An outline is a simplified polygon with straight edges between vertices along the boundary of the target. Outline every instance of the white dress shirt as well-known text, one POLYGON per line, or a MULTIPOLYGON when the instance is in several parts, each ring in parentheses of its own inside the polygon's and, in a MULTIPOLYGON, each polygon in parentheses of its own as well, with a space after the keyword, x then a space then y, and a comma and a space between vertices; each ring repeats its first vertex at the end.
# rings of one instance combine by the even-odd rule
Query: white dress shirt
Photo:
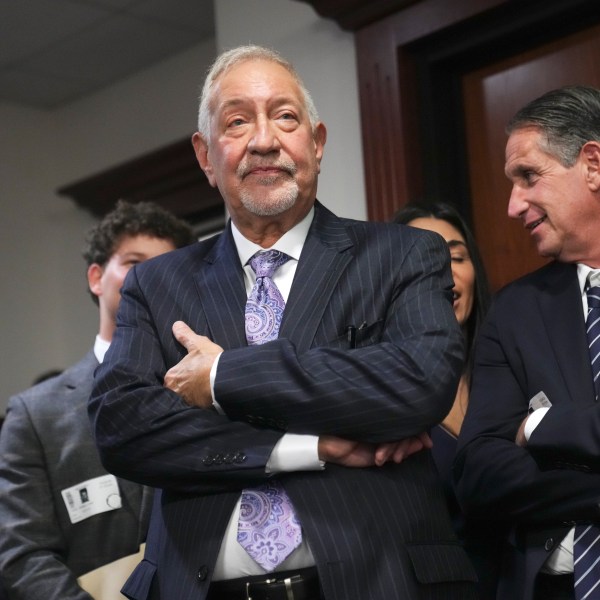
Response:
MULTIPOLYGON (((320 470, 324 468, 324 463, 318 459, 318 436, 290 434, 285 433, 275 446, 266 467, 266 471, 272 473, 303 470, 320 470)), ((215 581, 238 578, 245 576, 262 575, 267 572, 250 557, 237 541, 237 532, 241 497, 235 507, 229 522, 218 556, 213 577, 215 581)), ((291 259, 278 268, 272 277, 282 295, 283 299, 287 302, 300 255, 314 215, 313 208, 306 217, 278 240, 272 248, 287 254, 291 259)), ((256 275, 248 262, 256 252, 267 250, 245 238, 232 222, 232 232, 244 274, 246 292, 249 296, 256 279, 256 275)), ((293 570, 315 565, 313 556, 304 537, 302 543, 276 570, 293 570)), ((220 413, 225 414, 214 394, 214 383, 218 375, 218 356, 211 370, 210 382, 214 406, 220 413)))
MULTIPOLYGON (((573 548, 575 528, 572 528, 558 546, 547 559, 541 570, 546 573, 553 574, 565 574, 574 572, 573 557, 573 548)), ((588 307, 587 298, 587 282, 588 276, 592 273, 594 278, 598 277, 600 280, 600 270, 595 270, 584 264, 577 264, 577 272, 581 293, 581 297, 584 320, 587 316, 587 311, 588 307)), ((528 440, 534 430, 541 421, 550 408, 543 407, 536 410, 531 414, 527 420, 524 430, 525 438, 528 440)))
POLYGON ((105 340, 98 335, 97 335, 95 339, 94 348, 94 353, 99 363, 102 363, 105 355, 110 345, 110 342, 105 340))

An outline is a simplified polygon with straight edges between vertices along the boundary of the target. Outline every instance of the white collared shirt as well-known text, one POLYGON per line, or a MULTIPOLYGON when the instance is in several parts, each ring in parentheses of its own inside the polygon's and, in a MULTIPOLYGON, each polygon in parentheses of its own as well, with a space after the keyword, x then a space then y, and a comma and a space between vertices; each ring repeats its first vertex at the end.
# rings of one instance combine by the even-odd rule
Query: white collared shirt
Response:
POLYGON ((99 363, 102 363, 105 355, 110 345, 110 342, 105 340, 98 335, 96 335, 93 351, 99 363))

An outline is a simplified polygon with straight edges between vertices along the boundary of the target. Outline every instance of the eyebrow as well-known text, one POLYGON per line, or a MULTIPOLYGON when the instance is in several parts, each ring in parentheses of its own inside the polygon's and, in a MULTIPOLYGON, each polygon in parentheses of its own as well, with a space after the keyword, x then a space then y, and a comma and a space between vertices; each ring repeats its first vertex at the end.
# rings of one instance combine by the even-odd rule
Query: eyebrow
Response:
MULTIPOLYGON (((293 107, 297 110, 307 111, 302 102, 290 95, 280 95, 271 97, 268 101, 269 108, 278 107, 285 105, 289 105, 293 107)), ((225 111, 230 109, 234 110, 241 106, 253 103, 253 97, 240 96, 228 99, 214 107, 219 111, 225 111)))
POLYGON ((447 243, 449 247, 450 248, 454 248, 460 246, 465 247, 463 248, 467 249, 467 247, 466 243, 460 240, 449 240, 447 243))

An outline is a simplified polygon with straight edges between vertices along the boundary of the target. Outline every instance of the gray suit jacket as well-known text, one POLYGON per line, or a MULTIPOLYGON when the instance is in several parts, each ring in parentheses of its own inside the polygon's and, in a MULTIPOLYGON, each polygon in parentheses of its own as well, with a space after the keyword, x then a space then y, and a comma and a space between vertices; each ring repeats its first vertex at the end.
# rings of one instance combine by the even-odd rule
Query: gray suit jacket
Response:
POLYGON ((107 473, 101 464, 91 433, 86 409, 97 361, 91 350, 81 361, 56 377, 10 398, 6 420, 0 434, 0 573, 10 599, 29 600, 89 600, 90 596, 77 585, 76 577, 123 556, 136 552, 145 536, 151 504, 151 491, 123 479, 118 482, 122 498, 122 508, 95 515, 75 524, 71 523, 61 490, 107 473))
MULTIPOLYGON (((109 470, 164 490, 153 517, 152 540, 147 556, 126 587, 129 597, 200 600, 206 595, 224 531, 241 489, 266 480, 265 466, 273 447, 285 432, 334 435, 376 443, 418 434, 442 419, 452 402, 461 368, 462 340, 452 309, 448 250, 439 236, 396 225, 358 222, 339 218, 317 203, 313 222, 302 251, 277 340, 260 346, 247 347, 244 330, 245 287, 238 255, 229 229, 219 236, 134 267, 123 288, 117 332, 104 363, 98 371, 90 406, 102 458, 109 470), (162 386, 162 375, 187 353, 174 339, 170 327, 179 318, 223 347, 214 391, 227 416, 187 406, 182 399, 162 386), (349 348, 346 330, 349 325, 357 326, 356 349, 349 348)), ((397 598, 430 598, 442 589, 446 598, 469 599, 472 570, 451 529, 441 487, 429 452, 421 452, 399 465, 359 469, 327 465, 324 471, 287 473, 279 475, 298 513, 317 564, 326 599, 393 600, 397 598)))

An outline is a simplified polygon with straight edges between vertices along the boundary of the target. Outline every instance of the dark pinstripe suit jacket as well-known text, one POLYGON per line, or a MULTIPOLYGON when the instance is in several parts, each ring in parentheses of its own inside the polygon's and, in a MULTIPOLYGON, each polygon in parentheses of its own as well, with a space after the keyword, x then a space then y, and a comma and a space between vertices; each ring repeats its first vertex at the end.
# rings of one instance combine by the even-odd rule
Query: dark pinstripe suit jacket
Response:
POLYGON ((541 567, 576 521, 600 523, 600 413, 595 395, 576 265, 553 262, 509 285, 497 294, 478 342, 469 408, 461 432, 455 470, 458 497, 470 515, 489 521, 491 516, 515 526, 506 549, 497 598, 504 600, 532 600, 535 580, 541 567), (553 405, 532 434, 525 449, 514 444, 518 428, 528 412, 529 400, 542 390, 553 405))
MULTIPOLYGON (((439 236, 396 225, 367 223, 339 219, 319 204, 300 259, 277 340, 257 347, 247 347, 244 330, 245 291, 242 270, 230 230, 212 239, 135 267, 123 288, 118 330, 104 363, 98 371, 90 411, 104 463, 114 473, 164 489, 146 558, 126 587, 131 598, 204 599, 223 534, 241 489, 265 480, 265 465, 276 442, 285 433, 331 434, 375 443, 415 435, 441 420, 451 405, 461 365, 462 342, 450 301, 451 280, 447 249, 439 236), (186 353, 172 337, 171 324, 179 318, 223 347, 214 393, 229 417, 187 406, 178 396, 162 387, 162 375, 186 353), (346 326, 358 326, 356 349, 348 349, 346 326), (157 575, 151 597, 148 592, 155 571, 157 575)), ((455 542, 430 454, 424 451, 401 464, 360 470, 329 465, 323 472, 293 472, 280 477, 295 506, 314 555, 327 600, 427 598, 443 589, 445 598, 469 598, 471 568, 462 550, 455 542)))
POLYGON ((152 493, 129 481, 119 480, 122 508, 93 516, 72 524, 60 491, 107 474, 100 462, 87 417, 87 403, 92 386, 94 370, 99 363, 91 350, 82 360, 57 377, 37 385, 10 399, 7 416, 0 435, 0 575, 14 600, 89 600, 90 596, 77 585, 76 577, 138 550, 145 538, 151 505, 152 493))

